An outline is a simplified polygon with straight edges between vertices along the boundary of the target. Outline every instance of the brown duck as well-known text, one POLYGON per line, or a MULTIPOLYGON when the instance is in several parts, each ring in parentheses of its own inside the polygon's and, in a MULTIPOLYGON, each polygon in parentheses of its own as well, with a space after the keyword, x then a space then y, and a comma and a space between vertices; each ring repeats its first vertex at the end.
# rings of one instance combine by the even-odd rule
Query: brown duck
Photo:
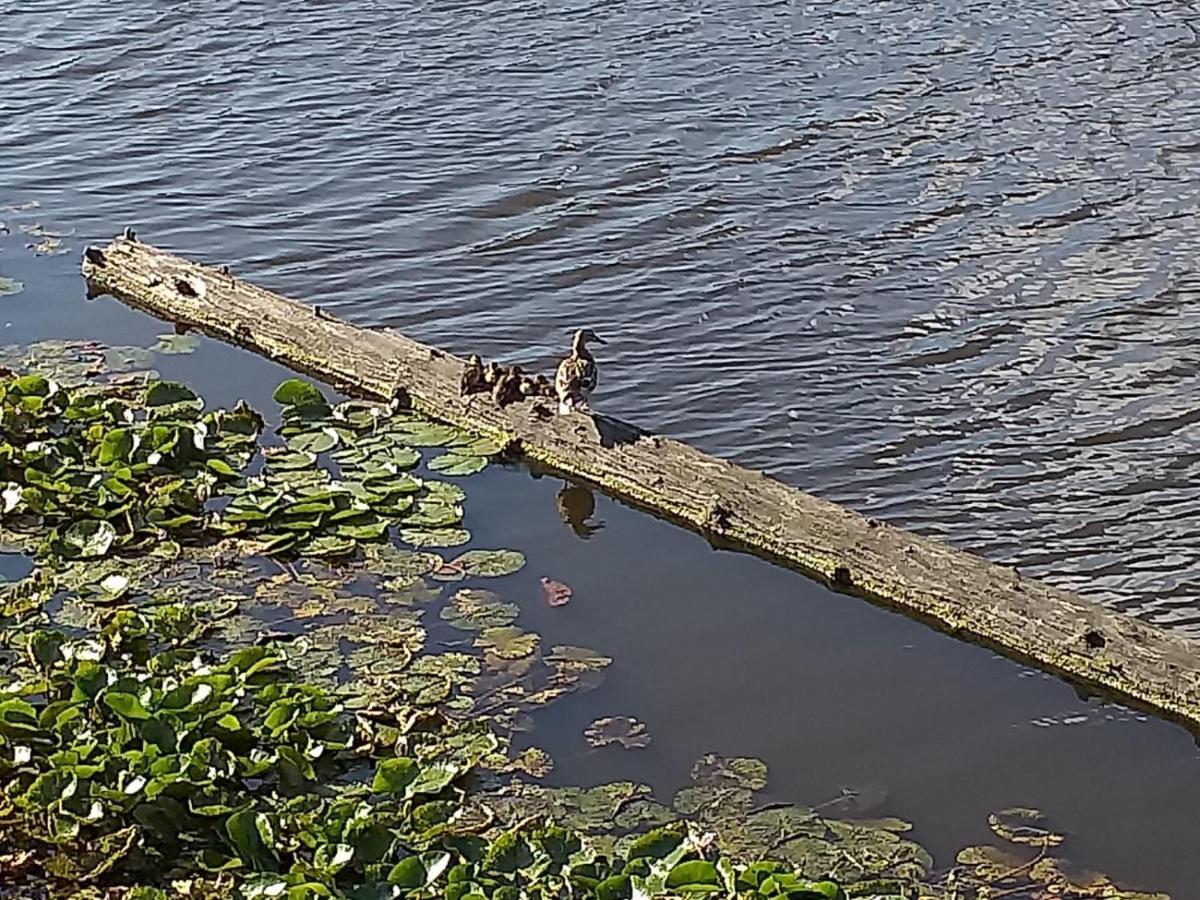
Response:
POLYGON ((607 343, 590 329, 582 329, 575 332, 570 355, 562 360, 557 368, 554 386, 559 402, 559 413, 564 414, 577 410, 586 410, 588 406, 588 397, 597 385, 597 366, 594 358, 586 346, 588 342, 607 343))

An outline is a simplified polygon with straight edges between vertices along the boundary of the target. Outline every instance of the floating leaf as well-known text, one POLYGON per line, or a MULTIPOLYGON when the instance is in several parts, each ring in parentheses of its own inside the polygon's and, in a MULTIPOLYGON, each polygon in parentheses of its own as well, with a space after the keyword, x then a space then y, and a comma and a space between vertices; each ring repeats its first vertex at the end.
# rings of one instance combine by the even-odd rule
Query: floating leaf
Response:
POLYGON ((399 534, 401 540, 414 546, 421 547, 452 547, 461 545, 470 541, 470 533, 464 529, 444 528, 430 529, 401 527, 399 534))
POLYGON ((475 474, 487 467, 488 461, 485 457, 462 455, 455 453, 448 453, 432 459, 428 465, 429 469, 449 476, 466 476, 475 474))
POLYGON ((701 784, 725 785, 744 788, 753 791, 761 790, 766 787, 768 770, 766 764, 759 759, 748 757, 725 758, 710 752, 699 759, 694 765, 691 773, 692 781, 701 784))
POLYGON ((514 550, 469 550, 458 557, 450 563, 459 567, 468 575, 484 577, 498 577, 512 574, 520 570, 525 564, 526 560, 523 554, 514 550))
POLYGON ((279 384, 273 394, 273 399, 278 403, 284 406, 299 407, 318 407, 327 406, 325 398, 321 391, 313 384, 302 379, 290 378, 279 384))
POLYGON ((989 815, 989 826, 1000 837, 1013 843, 1047 847, 1059 846, 1066 836, 1049 828, 1047 818, 1040 810, 1024 807, 1012 807, 989 815))
POLYGON ((434 447, 445 446, 461 439, 463 433, 454 427, 423 421, 414 421, 397 430, 394 434, 405 443, 416 447, 434 447))
POLYGON ((544 576, 540 579, 546 603, 552 607, 561 607, 570 602, 572 595, 572 589, 564 583, 544 576))
POLYGON ((632 717, 616 716, 600 718, 594 721, 585 730, 584 735, 588 743, 594 747, 601 747, 616 743, 627 749, 643 748, 649 745, 651 738, 647 732, 644 724, 632 717))
POLYGON ((0 276, 0 296, 2 296, 19 293, 25 288, 22 282, 2 276, 0 276))
POLYGON ((107 554, 116 537, 116 530, 112 524, 103 520, 82 520, 71 525, 63 535, 62 543, 69 556, 76 558, 98 558, 107 554))
POLYGON ((552 647, 550 652, 544 656, 544 660, 549 664, 562 668, 576 670, 597 670, 609 666, 612 662, 612 658, 602 655, 591 649, 567 645, 557 645, 552 647))
POLYGON ((473 589, 462 589, 455 593, 451 599, 451 603, 441 611, 441 617, 454 627, 463 630, 481 630, 485 628, 502 627, 511 624, 517 617, 520 609, 514 604, 502 601, 499 596, 489 591, 473 589))
POLYGON ((493 654, 501 659, 519 659, 529 656, 536 650, 539 643, 539 635, 532 633, 528 633, 514 625, 484 628, 475 641, 475 645, 493 654))
POLYGON ((199 346, 199 339, 192 334, 171 333, 159 334, 158 342, 153 348, 154 352, 164 355, 181 355, 193 353, 199 346))
POLYGON ((329 451, 338 445, 340 438, 338 432, 331 428, 323 428, 318 430, 301 432, 288 437, 288 448, 297 452, 311 454, 319 454, 329 451))
POLYGON ((146 390, 143 401, 145 406, 152 408, 173 406, 183 404, 198 408, 202 407, 203 401, 187 386, 177 382, 158 381, 149 385, 146 390))

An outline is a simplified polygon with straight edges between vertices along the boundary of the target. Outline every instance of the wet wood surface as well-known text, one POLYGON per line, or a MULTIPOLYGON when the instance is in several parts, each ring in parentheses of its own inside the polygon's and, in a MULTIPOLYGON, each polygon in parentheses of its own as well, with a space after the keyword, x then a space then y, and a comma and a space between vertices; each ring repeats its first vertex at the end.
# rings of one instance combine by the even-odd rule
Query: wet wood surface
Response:
POLYGON ((365 329, 244 281, 219 268, 205 266, 139 241, 121 238, 85 254, 83 269, 93 293, 109 293, 136 308, 251 350, 356 396, 396 399, 429 416, 505 442, 509 450, 545 468, 596 485, 613 496, 692 528, 719 546, 753 552, 828 581, 833 587, 913 614, 948 632, 980 642, 1011 656, 1195 726, 1200 726, 1200 642, 1086 601, 1073 594, 946 545, 882 523, 676 441, 601 415, 558 415, 553 400, 527 400, 499 409, 485 393, 460 397, 459 380, 464 360, 391 331, 365 329))

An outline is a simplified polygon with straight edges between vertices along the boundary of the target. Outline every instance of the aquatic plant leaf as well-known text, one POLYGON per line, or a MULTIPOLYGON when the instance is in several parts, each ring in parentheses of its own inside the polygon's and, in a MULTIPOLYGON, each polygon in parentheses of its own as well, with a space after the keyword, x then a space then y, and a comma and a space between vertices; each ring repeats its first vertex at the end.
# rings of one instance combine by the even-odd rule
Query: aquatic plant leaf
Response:
POLYGON ((478 473, 488 466, 488 461, 486 457, 478 456, 461 455, 457 453, 447 453, 434 458, 428 464, 429 469, 449 476, 466 476, 478 473))
POLYGON ((1058 846, 1065 840, 1066 836, 1051 829, 1047 818, 1040 810, 1026 807, 1013 807, 988 815, 989 828, 1000 837, 1012 843, 1048 847, 1058 846))
POLYGON ((480 577, 499 577, 513 574, 523 568, 526 562, 524 554, 514 550, 471 550, 462 554, 450 563, 459 567, 468 575, 480 577))
POLYGON ((4 296, 19 293, 25 288, 22 282, 2 276, 0 276, 0 296, 4 296))
POLYGON ((416 421, 398 427, 391 433, 408 445, 419 447, 437 447, 449 445, 462 437, 463 432, 452 426, 425 421, 416 421))
POLYGON ((415 760, 407 757, 393 757, 378 762, 372 784, 372 790, 383 793, 388 793, 406 796, 411 794, 410 787, 420 775, 420 769, 415 760))
POLYGON ((660 826, 674 821, 678 818, 672 809, 656 801, 648 799, 640 799, 627 804, 623 805, 614 818, 614 824, 620 829, 635 829, 660 826))
POLYGON ((426 494, 426 499, 447 505, 461 504, 466 498, 465 491, 458 485, 450 482, 435 480, 430 480, 423 483, 426 494))
POLYGON ((234 813, 226 820, 225 829, 231 843, 244 864, 255 870, 260 871, 273 867, 275 863, 273 852, 269 845, 264 839, 264 835, 271 835, 271 826, 265 814, 248 808, 234 813))
POLYGON ((706 860, 692 860, 680 863, 672 868, 665 883, 665 887, 671 890, 687 892, 697 892, 697 889, 704 889, 704 892, 718 892, 721 888, 721 880, 714 863, 706 860))
POLYGON ((434 529, 458 524, 463 520, 463 507, 433 502, 421 502, 404 518, 404 527, 411 529, 415 528, 434 529))
POLYGON ((401 527, 399 534, 402 541, 418 547, 453 547, 468 543, 471 537, 470 532, 464 529, 446 528, 440 528, 432 529, 401 527))
POLYGON ((442 610, 440 616, 452 626, 461 630, 479 630, 510 625, 517 617, 520 609, 514 604, 505 602, 497 595, 490 591, 477 589, 462 589, 454 594, 449 605, 442 610))
POLYGON ((647 732, 645 725, 634 718, 623 716, 601 718, 593 721, 583 733, 589 745, 597 748, 616 743, 627 749, 644 748, 650 744, 651 738, 647 732))
POLYGON ((297 452, 311 454, 319 454, 327 452, 337 446, 340 440, 338 433, 333 428, 323 428, 317 430, 300 432, 289 436, 287 440, 289 449, 297 452))
POLYGON ((724 758, 712 752, 701 757, 694 765, 691 772, 691 779, 698 784, 739 787, 754 791, 765 789, 767 782, 767 767, 764 762, 755 758, 745 757, 724 758))
POLYGON ((394 579, 396 586, 415 582, 433 571, 442 559, 437 554, 403 549, 390 544, 378 544, 365 547, 365 564, 368 570, 374 574, 394 579))
POLYGON ((175 333, 158 334, 158 343, 152 348, 155 353, 166 355, 180 355, 193 353, 199 346, 199 340, 195 335, 175 333))
POLYGON ((604 656, 593 650, 586 648, 568 645, 556 645, 551 648, 549 653, 544 656, 545 661, 558 667, 569 669, 590 670, 597 670, 609 666, 613 661, 611 657, 604 656))
POLYGON ((538 634, 526 632, 515 626, 498 626, 483 629, 475 640, 475 645, 500 658, 508 660, 528 657, 536 650, 540 640, 538 634))
POLYGON ((320 535, 298 544, 296 548, 298 552, 305 556, 322 557, 329 557, 344 556, 354 553, 358 546, 354 539, 335 535, 320 535))
POLYGON ((572 595, 572 589, 564 583, 542 576, 540 581, 546 603, 552 607, 561 607, 570 602, 572 595))
POLYGON ((125 372, 139 370, 148 370, 153 361, 153 354, 148 348, 128 346, 109 347, 104 354, 105 361, 109 369, 114 372, 125 372))
POLYGON ((279 384, 273 394, 273 399, 281 405, 291 407, 323 407, 327 405, 324 395, 316 386, 309 382, 298 378, 290 378, 279 384))
POLYGON ((62 537, 62 544, 67 556, 78 558, 97 558, 107 554, 116 538, 116 530, 110 522, 103 520, 89 520, 85 519, 71 524, 62 537))

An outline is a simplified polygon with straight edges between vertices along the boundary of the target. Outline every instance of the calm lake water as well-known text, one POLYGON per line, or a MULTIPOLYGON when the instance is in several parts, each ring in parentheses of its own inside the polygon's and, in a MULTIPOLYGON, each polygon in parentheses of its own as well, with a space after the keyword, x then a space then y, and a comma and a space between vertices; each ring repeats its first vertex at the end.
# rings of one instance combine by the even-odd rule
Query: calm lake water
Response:
MULTIPOLYGON (((549 782, 585 785, 620 779, 651 783, 664 798, 686 783, 692 763, 705 752, 758 756, 770 765, 768 800, 815 804, 836 798, 843 787, 864 788, 879 799, 869 815, 895 815, 915 822, 914 836, 946 867, 967 844, 995 842, 986 815, 1014 804, 1041 807, 1069 837, 1060 851, 1080 864, 1105 871, 1125 886, 1170 891, 1176 900, 1188 900, 1200 878, 1200 859, 1170 849, 1200 843, 1200 749, 1186 730, 1080 693, 1068 685, 858 599, 836 594, 794 573, 745 555, 715 550, 695 535, 595 494, 590 536, 583 537, 561 517, 556 497, 565 482, 515 466, 495 466, 468 480, 467 520, 476 547, 516 547, 527 554, 528 566, 497 589, 521 607, 521 627, 539 633, 545 646, 561 643, 590 646, 615 659, 597 690, 573 695, 537 714, 529 741, 549 751, 557 763, 549 782), (582 732, 596 717, 631 714, 646 724, 654 740, 645 750, 589 749, 582 732), (575 594, 566 608, 547 607, 538 582, 542 575, 568 582, 575 594)), ((88 302, 73 256, 35 259, 18 236, 0 237, 0 271, 25 282, 24 292, 0 299, 1 343, 87 337, 113 345, 152 346, 169 327, 103 297, 88 302)), ((269 394, 288 371, 237 349, 204 338, 196 354, 156 357, 152 364, 164 377, 188 381, 215 407, 244 398, 269 415, 276 411, 269 394)), ((21 577, 29 561, 0 554, 0 576, 21 577)))
MULTIPOLYGON (((146 239, 210 261, 361 323, 385 323, 445 347, 549 365, 577 324, 605 334, 599 406, 867 512, 1024 568, 1161 623, 1200 632, 1200 406, 1200 16, 1188 2, 748 2, 732 0, 584 3, 193 0, 183 4, 26 0, 0 12, 0 208, 12 235, 2 240, 0 273, 29 281, 26 293, 0 300, 4 340, 70 336, 149 344, 161 327, 105 299, 85 306, 75 264, 80 247, 134 224, 146 239), (61 257, 38 261, 30 248, 39 227, 64 234, 61 257)), ((566 705, 538 730, 565 780, 649 776, 669 789, 704 750, 762 755, 780 795, 816 802, 844 783, 886 783, 889 812, 910 817, 943 864, 958 846, 986 836, 985 813, 1016 802, 1040 805, 1073 832, 1072 855, 1129 880, 1187 897, 1200 879, 1200 861, 1163 850, 1196 842, 1200 776, 1195 745, 1183 731, 1080 698, 1067 686, 751 559, 712 551, 701 540, 598 498, 602 532, 583 542, 556 519, 553 482, 514 471, 493 473, 472 514, 504 511, 503 537, 530 553, 532 571, 572 582, 578 599, 565 610, 528 609, 548 639, 590 643, 618 658, 605 688, 566 705), (638 715, 656 737, 646 752, 580 756, 582 723, 612 712, 638 715)), ((212 401, 264 400, 274 377, 265 365, 208 342, 202 353, 163 363, 164 374, 193 379, 212 401)))
POLYGON ((4 4, 0 65, 0 201, 39 201, 43 208, 7 218, 73 232, 75 245, 136 225, 148 239, 205 258, 363 323, 387 323, 449 348, 548 363, 576 325, 591 325, 613 341, 602 356, 602 407, 870 513, 1020 566, 1160 622, 1200 631, 1200 409, 1200 103, 1200 15, 1183 0, 847 2, 422 0, 197 0, 175 4, 29 0, 4 4))

